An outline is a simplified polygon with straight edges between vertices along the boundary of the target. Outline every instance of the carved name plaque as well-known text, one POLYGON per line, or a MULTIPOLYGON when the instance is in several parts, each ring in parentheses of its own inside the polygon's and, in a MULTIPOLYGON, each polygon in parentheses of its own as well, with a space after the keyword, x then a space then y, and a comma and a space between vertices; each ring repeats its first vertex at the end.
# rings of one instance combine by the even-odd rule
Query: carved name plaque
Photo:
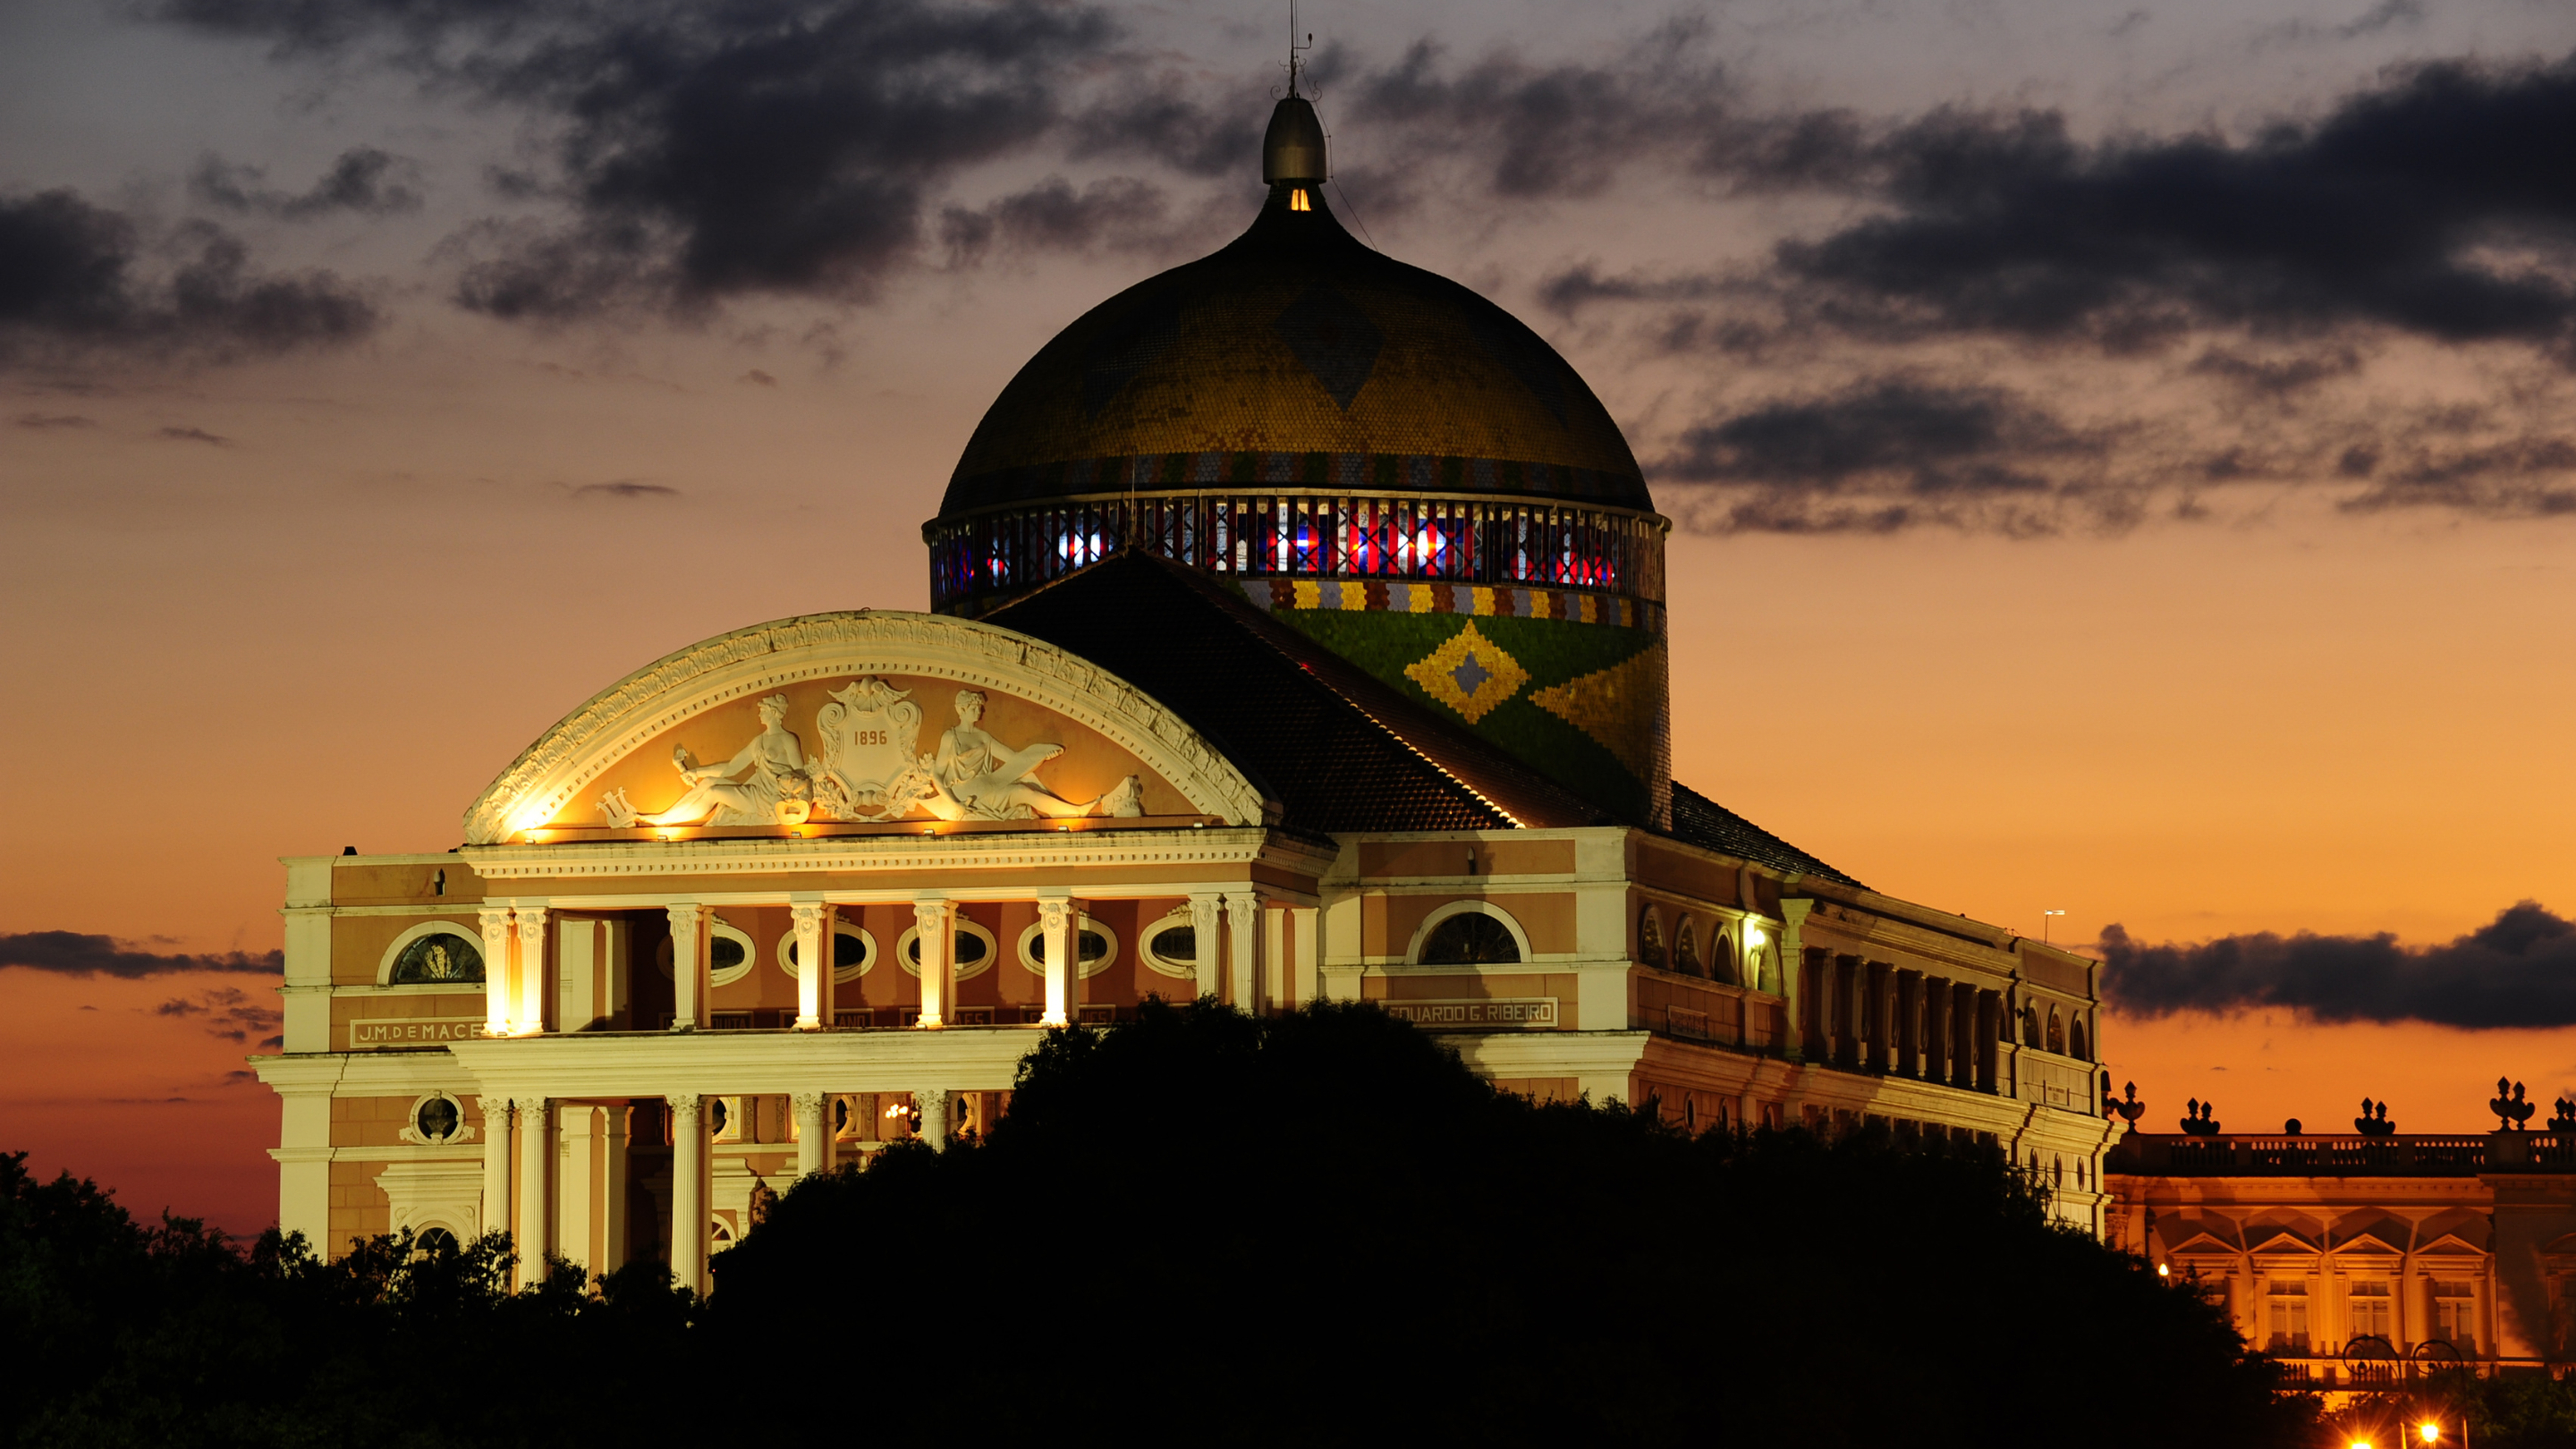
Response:
POLYGON ((485 1024, 482 1018, 453 1017, 449 1018, 387 1019, 361 1019, 348 1022, 350 1051, 441 1046, 450 1042, 478 1039, 485 1024))
POLYGON ((1390 1014, 1429 1030, 1550 1029, 1559 1026, 1558 997, 1526 998, 1380 1000, 1375 1003, 1390 1014))

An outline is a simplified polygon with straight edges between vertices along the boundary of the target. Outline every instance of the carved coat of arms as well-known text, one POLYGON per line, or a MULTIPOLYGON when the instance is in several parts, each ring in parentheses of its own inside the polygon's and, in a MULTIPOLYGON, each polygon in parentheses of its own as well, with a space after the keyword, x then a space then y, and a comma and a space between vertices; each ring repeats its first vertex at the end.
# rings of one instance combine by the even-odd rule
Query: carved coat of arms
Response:
POLYGON ((919 767, 917 744, 924 711, 909 699, 911 691, 898 691, 877 676, 866 676, 833 693, 816 717, 824 747, 819 792, 835 817, 855 821, 887 820, 905 815, 930 791, 919 767))

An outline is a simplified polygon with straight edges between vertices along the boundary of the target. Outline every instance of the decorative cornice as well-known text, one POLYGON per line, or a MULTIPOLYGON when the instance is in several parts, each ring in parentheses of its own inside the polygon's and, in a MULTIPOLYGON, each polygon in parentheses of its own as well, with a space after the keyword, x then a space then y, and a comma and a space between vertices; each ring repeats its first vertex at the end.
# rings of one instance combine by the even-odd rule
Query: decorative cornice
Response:
POLYGON ((467 844, 487 846, 554 819, 610 766, 656 735, 718 704, 795 682, 875 673, 923 676, 994 688, 1033 699, 1100 733, 1137 757, 1182 793, 1195 809, 1241 825, 1261 821, 1260 792, 1202 736, 1143 691, 1080 657, 1014 631, 952 617, 889 611, 857 611, 790 618, 727 633, 656 661, 591 698, 529 747, 478 799, 463 820, 467 844))
POLYGON ((1331 862, 1331 852, 1251 826, 1185 830, 1158 829, 882 835, 801 839, 740 838, 544 845, 470 846, 463 852, 478 873, 489 881, 723 874, 849 873, 890 870, 1056 868, 1247 864, 1271 856, 1319 872, 1331 862))

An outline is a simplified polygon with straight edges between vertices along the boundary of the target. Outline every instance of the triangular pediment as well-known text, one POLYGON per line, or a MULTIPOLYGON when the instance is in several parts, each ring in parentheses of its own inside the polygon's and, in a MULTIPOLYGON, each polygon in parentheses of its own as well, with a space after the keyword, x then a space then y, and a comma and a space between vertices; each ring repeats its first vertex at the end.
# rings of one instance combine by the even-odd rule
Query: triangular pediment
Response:
POLYGON ((2255 1255, 2291 1255, 2310 1257, 2319 1256, 2319 1248, 2313 1240, 2286 1228, 2272 1227, 2248 1229, 2248 1239, 2255 1239, 2248 1251, 2255 1255))
POLYGON ((2428 1243, 2419 1245, 2415 1250, 2418 1257, 2452 1255, 2468 1257, 2483 1257, 2486 1251, 2479 1246, 2466 1241, 2454 1234, 2444 1233, 2428 1243))
POLYGON ((2188 1238, 2167 1250, 2170 1255, 2178 1257, 2199 1257, 2219 1255, 2234 1257, 2238 1251, 2234 1245, 2214 1236, 2206 1231, 2194 1231, 2188 1238))
POLYGON ((2337 1244, 2333 1251, 2337 1258, 2362 1257, 2402 1257, 2403 1250, 2388 1243, 2374 1233, 2363 1233, 2337 1244))
POLYGON ((1051 644, 988 624, 936 615, 860 610, 788 619, 726 634, 660 660, 592 697, 527 750, 467 812, 468 844, 579 839, 662 829, 779 831, 783 827, 857 828, 945 821, 1072 820, 1262 824, 1264 795, 1192 727, 1139 688, 1051 644))

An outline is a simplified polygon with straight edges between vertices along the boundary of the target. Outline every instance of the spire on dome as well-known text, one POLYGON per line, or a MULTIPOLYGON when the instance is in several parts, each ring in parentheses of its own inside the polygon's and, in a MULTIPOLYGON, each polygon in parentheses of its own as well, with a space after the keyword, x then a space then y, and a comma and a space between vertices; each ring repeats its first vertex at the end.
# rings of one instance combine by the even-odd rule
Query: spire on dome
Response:
POLYGON ((1324 130, 1310 102, 1300 94, 1301 53, 1311 47, 1312 35, 1306 35, 1304 45, 1298 44, 1295 3, 1291 0, 1287 95, 1277 103, 1265 135, 1263 151, 1263 179, 1265 184, 1294 183, 1319 184, 1329 179, 1324 130))

